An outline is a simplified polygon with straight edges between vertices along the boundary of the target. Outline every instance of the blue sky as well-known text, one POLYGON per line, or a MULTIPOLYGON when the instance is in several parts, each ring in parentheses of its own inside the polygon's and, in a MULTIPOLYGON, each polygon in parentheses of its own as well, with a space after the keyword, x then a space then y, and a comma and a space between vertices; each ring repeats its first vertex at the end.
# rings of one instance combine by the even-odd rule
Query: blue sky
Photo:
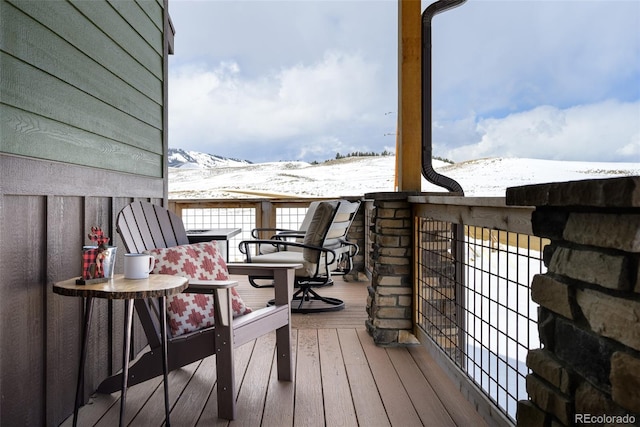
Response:
MULTIPOLYGON (((394 150, 397 114, 397 2, 393 0, 366 1, 171 0, 168 7, 176 30, 175 53, 169 60, 169 146, 258 162, 285 160, 327 160, 339 152, 394 150)), ((640 0, 468 0, 464 5, 436 16, 433 21, 433 154, 456 162, 487 157, 521 157, 560 160, 640 162, 640 0)))

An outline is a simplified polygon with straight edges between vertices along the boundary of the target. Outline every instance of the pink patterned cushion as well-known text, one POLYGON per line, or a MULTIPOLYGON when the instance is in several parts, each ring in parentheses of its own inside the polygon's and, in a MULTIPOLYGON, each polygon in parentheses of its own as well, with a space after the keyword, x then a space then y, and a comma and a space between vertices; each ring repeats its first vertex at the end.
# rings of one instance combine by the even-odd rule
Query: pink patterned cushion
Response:
MULTIPOLYGON (((227 266, 218 249, 216 241, 207 242, 146 251, 157 259, 152 273, 178 275, 194 279, 207 280, 229 280, 227 266)), ((168 320, 172 336, 176 336, 195 331, 210 326, 214 325, 214 309, 213 296, 200 294, 181 293, 167 298, 168 320)), ((233 316, 235 317, 252 312, 251 308, 246 306, 234 288, 232 288, 232 300, 233 316)))

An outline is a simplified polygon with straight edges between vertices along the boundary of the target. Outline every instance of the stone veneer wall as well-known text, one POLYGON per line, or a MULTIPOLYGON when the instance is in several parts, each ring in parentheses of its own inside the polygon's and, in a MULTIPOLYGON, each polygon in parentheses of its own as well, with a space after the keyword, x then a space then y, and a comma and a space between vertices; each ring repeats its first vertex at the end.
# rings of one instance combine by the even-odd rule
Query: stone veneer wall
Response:
MULTIPOLYGON (((534 234, 551 240, 543 255, 548 273, 535 276, 531 285, 532 299, 539 304, 539 333, 543 348, 530 350, 526 362, 532 373, 526 378, 529 399, 518 403, 517 422, 519 426, 576 425, 587 421, 586 416, 632 416, 640 424, 640 279, 638 266, 640 258, 640 177, 591 180, 520 187, 507 189, 507 205, 536 206, 532 219, 534 234)), ((630 418, 596 419, 610 425, 630 418)))
POLYGON ((371 226, 372 251, 370 255, 372 264, 371 283, 368 289, 367 311, 368 315, 366 326, 375 343, 379 345, 389 345, 415 343, 415 338, 412 333, 413 269, 412 255, 413 251, 412 229, 412 207, 406 198, 417 193, 396 192, 367 194, 365 198, 374 200, 374 211, 371 226))

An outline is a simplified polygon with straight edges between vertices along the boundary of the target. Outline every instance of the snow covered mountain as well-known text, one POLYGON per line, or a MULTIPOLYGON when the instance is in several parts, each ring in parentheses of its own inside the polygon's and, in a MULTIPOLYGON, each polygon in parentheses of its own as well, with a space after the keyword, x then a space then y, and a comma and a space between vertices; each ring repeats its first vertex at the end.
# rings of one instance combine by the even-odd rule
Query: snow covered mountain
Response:
MULTIPOLYGON (((254 164, 239 161, 215 162, 213 166, 199 162, 200 156, 190 154, 192 158, 190 168, 169 168, 169 198, 232 198, 265 197, 326 197, 359 196, 373 192, 390 192, 395 190, 395 156, 361 157, 349 157, 317 164, 293 161, 288 161, 254 164)), ((463 187, 466 196, 477 197, 504 197, 506 188, 524 185, 623 176, 640 175, 640 163, 611 163, 559 161, 516 158, 487 158, 453 164, 433 160, 433 166, 436 172, 454 179, 463 187)), ((444 188, 437 187, 423 179, 422 192, 446 192, 444 188)))
POLYGON ((252 163, 247 161, 227 158, 209 154, 193 151, 188 151, 180 149, 169 148, 168 153, 168 161, 169 167, 177 168, 192 169, 212 168, 222 166, 232 166, 236 165, 241 166, 252 163))

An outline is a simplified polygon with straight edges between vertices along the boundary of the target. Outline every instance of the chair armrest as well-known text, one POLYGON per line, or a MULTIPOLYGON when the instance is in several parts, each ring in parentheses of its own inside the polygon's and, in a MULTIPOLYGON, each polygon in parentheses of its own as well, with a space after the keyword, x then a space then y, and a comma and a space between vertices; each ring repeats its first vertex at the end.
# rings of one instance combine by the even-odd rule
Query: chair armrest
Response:
POLYGON ((226 265, 230 274, 254 275, 255 276, 270 277, 274 278, 275 302, 276 305, 289 305, 293 294, 293 290, 295 274, 295 270, 302 267, 302 264, 293 263, 289 264, 248 263, 232 263, 226 265))
POLYGON ((205 280, 189 279, 189 285, 183 292, 187 293, 191 293, 212 294, 218 289, 224 289, 236 287, 239 283, 237 281, 227 280, 205 280))
POLYGON ((262 275, 268 276, 274 274, 275 271, 301 268, 302 264, 293 263, 289 264, 280 264, 258 263, 228 263, 227 267, 229 274, 242 275, 253 275, 257 276, 262 275))
POLYGON ((285 233, 290 232, 296 232, 296 230, 285 229, 279 228, 255 228, 251 230, 251 234, 252 238, 256 239, 260 239, 261 238, 259 234, 259 233, 264 232, 281 233, 281 232, 285 233))
MULTIPOLYGON (((354 257, 358 254, 359 250, 359 246, 355 243, 343 240, 341 240, 341 244, 343 245, 343 250, 340 252, 344 252, 345 247, 346 248, 348 252, 348 256, 350 257, 354 257)), ((337 253, 340 250, 336 250, 337 253)))
POLYGON ((221 325, 227 327, 232 324, 233 317, 233 313, 231 301, 231 289, 239 284, 237 281, 227 280, 209 280, 189 279, 189 285, 184 292, 188 293, 209 294, 214 296, 214 311, 215 321, 217 325, 221 325))
POLYGON ((304 238, 306 233, 304 232, 292 230, 290 231, 281 231, 271 237, 271 239, 280 240, 290 238, 299 238, 303 239, 304 238))
POLYGON ((278 247, 283 247, 285 251, 287 247, 293 247, 306 248, 315 250, 323 252, 327 251, 329 252, 333 252, 332 249, 324 247, 308 245, 300 242, 291 241, 274 239, 264 239, 260 240, 244 240, 239 243, 240 252, 246 255, 249 253, 248 246, 253 245, 270 245, 278 247))

